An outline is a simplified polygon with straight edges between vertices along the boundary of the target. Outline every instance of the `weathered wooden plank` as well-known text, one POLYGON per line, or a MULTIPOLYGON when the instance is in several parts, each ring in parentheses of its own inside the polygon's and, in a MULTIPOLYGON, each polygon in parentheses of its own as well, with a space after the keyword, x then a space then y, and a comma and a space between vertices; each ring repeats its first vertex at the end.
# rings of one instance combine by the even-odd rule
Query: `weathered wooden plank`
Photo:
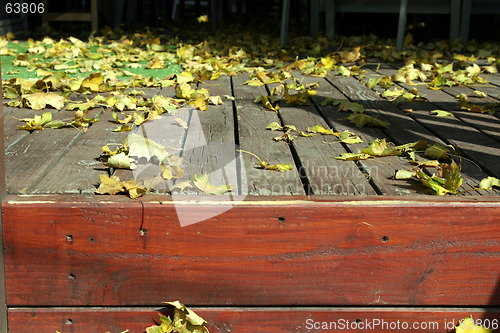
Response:
MULTIPOLYGON (((185 178, 192 179, 195 174, 207 175, 212 185, 229 185, 237 194, 241 183, 240 166, 243 161, 237 161, 239 147, 236 145, 234 123, 233 101, 225 100, 223 105, 210 105, 206 111, 193 110, 182 153, 185 167, 184 172, 185 178)), ((212 96, 219 96, 232 95, 231 78, 226 76, 214 81, 200 84, 199 88, 208 88, 212 96)), ((181 193, 190 194, 198 194, 196 190, 187 189, 181 193)), ((226 195, 233 194, 229 191, 226 195)))
MULTIPOLYGON (((179 108, 174 115, 168 114, 163 114, 160 119, 145 122, 138 127, 134 128, 132 132, 138 134, 146 139, 151 140, 161 145, 164 145, 169 153, 178 156, 182 155, 182 150, 185 140, 187 130, 183 128, 175 118, 177 118, 189 124, 192 113, 192 109, 188 107, 179 108)), ((113 174, 117 176, 122 180, 134 179, 139 181, 158 176, 162 173, 162 168, 157 161, 147 161, 143 158, 136 162, 137 167, 134 171, 122 169, 113 170, 113 174)), ((172 87, 167 87, 155 92, 159 95, 167 97, 175 97, 175 89, 172 87)), ((156 193, 162 193, 169 190, 172 183, 171 181, 166 181, 153 190, 156 193)), ((123 139, 125 139, 131 132, 127 132, 123 139)), ((152 91, 148 90, 149 95, 153 95, 152 91)))
POLYGON ((176 206, 182 205, 193 214, 215 210, 232 203, 188 199, 184 202, 168 201, 163 203, 128 201, 119 202, 78 200, 60 198, 58 202, 48 201, 9 200, 3 203, 7 298, 9 306, 114 306, 159 304, 164 300, 179 299, 187 304, 210 305, 345 305, 368 304, 403 305, 453 305, 457 306, 500 305, 498 278, 500 274, 500 207, 497 202, 381 200, 377 197, 367 197, 363 200, 344 201, 284 200, 278 201, 255 200, 241 203, 217 216, 187 227, 181 227, 176 216, 176 206))
POLYGON ((17 144, 7 151, 6 156, 7 182, 7 191, 10 193, 28 193, 33 185, 39 182, 48 171, 61 159, 71 146, 77 142, 82 137, 83 133, 77 129, 71 128, 64 128, 62 129, 48 129, 31 133, 27 138, 17 144))
MULTIPOLYGON (((407 182, 398 182, 391 179, 396 169, 408 169, 410 165, 407 160, 396 156, 389 156, 383 158, 382 162, 373 160, 366 160, 358 162, 380 194, 393 195, 418 194, 424 192, 422 187, 415 183, 407 182)), ((329 106, 320 106, 321 103, 326 97, 344 100, 349 99, 335 87, 326 80, 322 79, 319 86, 316 90, 318 95, 312 97, 324 117, 335 130, 340 131, 348 130, 357 134, 367 143, 387 136, 383 131, 377 128, 371 128, 365 127, 361 129, 358 128, 347 120, 348 114, 341 112, 337 112, 335 107, 329 106)), ((352 152, 358 153, 362 148, 351 146, 352 152)), ((366 106, 369 111, 370 106, 366 104, 370 101, 362 101, 356 100, 366 106)), ((368 113, 375 117, 377 111, 372 110, 368 113)), ((312 79, 306 77, 303 83, 307 83, 312 79)), ((345 89, 357 89, 354 86, 345 89)))
MULTIPOLYGON (((488 174, 496 177, 500 177, 500 169, 495 166, 500 164, 500 146, 496 140, 472 127, 459 119, 451 117, 438 118, 428 113, 436 108, 440 108, 450 111, 456 111, 456 99, 445 92, 426 89, 425 93, 426 97, 430 102, 417 102, 411 103, 412 112, 411 117, 422 124, 442 139, 452 144, 467 157, 476 163, 488 174), (419 110, 415 110, 417 105, 419 110)), ((383 74, 390 75, 394 73, 394 70, 382 68, 378 71, 383 74)), ((472 173, 471 178, 475 178, 472 173)), ((403 83, 401 86, 406 87, 403 83)))
MULTIPOLYGON (((344 195, 350 195, 354 194, 365 195, 374 195, 376 193, 365 176, 353 161, 340 161, 332 158, 346 152, 342 145, 338 143, 334 136, 329 137, 320 135, 314 135, 316 136, 305 138, 298 136, 292 141, 292 145, 296 151, 301 164, 300 168, 307 178, 311 190, 311 194, 319 195, 323 194, 344 195), (331 144, 324 143, 329 141, 331 144)), ((295 125, 298 131, 307 131, 307 127, 318 125, 329 128, 327 124, 314 106, 306 106, 296 107, 288 105, 283 105, 280 109, 279 114, 284 123, 288 125, 295 125)), ((280 136, 282 132, 274 132, 276 136, 280 136)))
MULTIPOLYGON (((17 119, 32 118, 36 115, 41 115, 46 112, 51 112, 54 120, 60 120, 69 121, 74 118, 74 111, 57 110, 52 108, 48 108, 43 110, 35 110, 24 108, 19 108, 7 107, 5 126, 6 144, 6 149, 8 150, 12 149, 12 146, 27 138, 30 134, 30 132, 23 130, 19 130, 18 126, 24 124, 17 119)), ((94 96, 86 96, 86 98, 82 95, 73 93, 70 98, 71 102, 80 101, 85 102, 87 98, 91 98, 94 96)))
POLYGON ((439 137, 449 142, 459 149, 467 157, 471 159, 476 163, 487 173, 496 177, 500 177, 500 169, 494 166, 500 165, 500 146, 497 141, 488 136, 458 119, 450 117, 442 118, 438 118, 429 114, 429 111, 434 110, 434 106, 441 107, 446 110, 450 110, 450 102, 455 99, 444 92, 428 89, 425 93, 432 104, 424 102, 420 104, 420 112, 412 112, 412 117, 423 124, 439 137))
POLYGON ((40 111, 37 111, 25 109, 20 109, 9 107, 4 107, 4 126, 5 146, 7 151, 11 146, 21 141, 31 134, 27 131, 19 130, 18 126, 23 124, 17 119, 28 118, 33 118, 35 114, 40 114, 40 111))
MULTIPOLYGON (((474 320, 481 320, 485 326, 496 327, 492 332, 497 333, 500 310, 496 308, 379 308, 374 307, 360 308, 332 308, 322 307, 275 308, 215 307, 211 308, 191 307, 194 311, 208 321, 208 329, 213 333, 246 332, 298 332, 331 332, 336 330, 348 332, 370 331, 380 333, 395 329, 399 332, 409 332, 420 331, 440 333, 450 331, 463 319, 472 315, 474 320)), ((99 332, 120 333, 127 329, 131 332, 141 332, 158 321, 158 313, 171 316, 171 309, 161 308, 14 308, 9 310, 9 333, 23 333, 29 330, 34 330, 38 333, 53 333, 57 330, 61 332, 99 332)))
POLYGON ((111 132, 117 125, 113 119, 111 110, 105 110, 101 115, 98 122, 92 124, 84 135, 73 145, 69 149, 47 172, 46 174, 30 187, 29 192, 34 194, 51 193, 74 193, 93 194, 98 185, 100 175, 108 173, 105 166, 99 160, 102 147, 108 144, 113 149, 117 146, 121 145, 127 134, 126 132, 111 132))
POLYGON ((498 86, 500 86, 500 75, 496 74, 483 74, 484 77, 492 84, 498 86))
POLYGON ((490 97, 494 99, 498 102, 500 98, 500 87, 497 86, 490 83, 485 83, 487 84, 475 84, 470 86, 470 87, 481 91, 485 93, 490 97))
MULTIPOLYGON (((453 111, 454 115, 465 123, 494 139, 500 143, 500 119, 493 115, 467 111, 460 108, 458 101, 455 97, 460 94, 465 94, 473 104, 483 105, 499 103, 498 101, 488 96, 480 98, 474 96, 473 91, 481 89, 475 89, 465 86, 456 86, 452 87, 448 87, 441 89, 455 99, 454 101, 450 99, 447 101, 448 111, 453 111)), ((438 102, 442 105, 441 101, 438 102)), ((440 94, 440 97, 444 96, 440 94)))
MULTIPOLYGON (((441 204, 447 202, 472 204, 473 203, 487 204, 500 202, 500 196, 496 195, 482 196, 433 196, 411 195, 403 197, 398 195, 381 197, 377 196, 341 196, 319 195, 310 196, 308 195, 298 195, 291 197, 286 194, 281 196, 248 196, 244 199, 247 204, 264 203, 264 205, 274 202, 279 205, 286 201, 309 202, 317 203, 322 202, 327 202, 332 204, 337 202, 355 204, 355 202, 371 202, 378 199, 384 205, 389 202, 413 202, 421 204, 441 204)), ((131 202, 158 203, 157 199, 151 196, 145 196, 132 201, 129 197, 120 195, 108 197, 103 196, 65 195, 63 196, 55 194, 33 195, 11 195, 7 194, 6 201, 13 203, 31 203, 36 202, 59 203, 72 202, 95 204, 113 202, 117 204, 122 204, 131 202)), ((166 202, 173 201, 170 195, 165 194, 156 196, 166 202)), ((184 202, 200 199, 196 196, 185 196, 184 202)))
MULTIPOLYGON (((272 138, 277 135, 264 129, 272 122, 280 122, 278 115, 253 101, 262 94, 267 95, 266 91, 262 88, 246 86, 242 84, 248 79, 248 75, 241 74, 232 78, 237 115, 239 136, 239 144, 242 150, 255 154, 264 161, 271 164, 294 164, 294 159, 286 142, 273 143, 272 138)), ((242 194, 261 195, 304 194, 305 190, 296 167, 292 170, 283 173, 255 168, 256 158, 246 153, 242 154, 246 172, 246 180, 242 179, 242 194)))

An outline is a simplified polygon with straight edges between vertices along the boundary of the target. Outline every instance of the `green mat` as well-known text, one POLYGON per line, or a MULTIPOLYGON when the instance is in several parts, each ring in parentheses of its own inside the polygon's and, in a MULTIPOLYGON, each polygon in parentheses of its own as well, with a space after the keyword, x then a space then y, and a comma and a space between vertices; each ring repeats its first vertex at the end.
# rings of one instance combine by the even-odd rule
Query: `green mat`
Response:
MULTIPOLYGON (((15 55, 1 55, 1 67, 2 79, 7 80, 16 77, 27 79, 41 78, 36 74, 36 69, 29 67, 13 66, 15 55)), ((123 68, 127 71, 134 74, 139 74, 145 77, 152 77, 156 79, 160 79, 174 73, 178 73, 182 71, 182 67, 174 63, 166 63, 166 68, 154 69, 147 69, 146 67, 147 61, 137 62, 138 68, 123 68)), ((12 50, 17 54, 27 54, 29 46, 28 42, 14 41, 10 41, 7 46, 7 48, 12 50)), ((100 70, 90 70, 83 73, 78 72, 74 73, 62 71, 69 77, 85 77, 96 72, 103 72, 100 70)), ((54 58, 44 59, 43 54, 36 55, 30 54, 30 58, 37 58, 44 62, 50 62, 54 58)), ((91 52, 97 52, 98 47, 93 47, 88 50, 91 52)), ((74 65, 74 61, 66 63, 70 66, 74 65)), ((119 76, 119 78, 126 78, 126 76, 119 76)))

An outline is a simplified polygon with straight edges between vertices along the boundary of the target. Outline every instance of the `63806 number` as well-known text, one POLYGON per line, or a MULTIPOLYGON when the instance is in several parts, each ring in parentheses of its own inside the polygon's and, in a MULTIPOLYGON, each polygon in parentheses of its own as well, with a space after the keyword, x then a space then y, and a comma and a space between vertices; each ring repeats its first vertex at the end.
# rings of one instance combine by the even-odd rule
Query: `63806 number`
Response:
POLYGON ((33 14, 38 13, 40 14, 44 12, 44 4, 42 3, 7 3, 5 7, 5 9, 6 13, 10 14, 11 13, 20 14, 18 13, 27 14, 29 13, 33 14))

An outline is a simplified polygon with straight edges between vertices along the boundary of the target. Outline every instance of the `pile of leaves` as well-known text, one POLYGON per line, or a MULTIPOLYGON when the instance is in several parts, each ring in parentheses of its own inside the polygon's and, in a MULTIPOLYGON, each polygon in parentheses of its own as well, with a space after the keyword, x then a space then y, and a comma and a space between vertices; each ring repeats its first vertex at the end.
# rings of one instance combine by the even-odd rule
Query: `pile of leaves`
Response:
POLYGON ((159 314, 160 320, 160 325, 155 325, 147 328, 145 333, 209 333, 207 326, 206 328, 207 323, 204 319, 178 301, 168 302, 165 303, 174 306, 174 314, 173 319, 162 314, 159 314))
MULTIPOLYGON (((159 317, 159 324, 148 327, 145 331, 147 333, 209 333, 207 326, 207 322, 193 311, 178 301, 164 303, 173 306, 174 310, 173 319, 161 313, 158 313, 159 317)), ((129 333, 128 329, 120 333, 129 333)), ((56 333, 60 333, 58 330, 56 333)))
POLYGON ((130 179, 125 181, 114 175, 110 176, 106 175, 100 175, 100 185, 96 192, 98 194, 114 194, 123 193, 128 195, 134 199, 150 192, 161 185, 168 187, 170 191, 177 190, 182 191, 187 188, 191 188, 201 193, 208 195, 221 195, 232 190, 229 184, 215 185, 210 183, 208 175, 202 174, 193 174, 191 179, 185 179, 184 175, 183 158, 170 151, 167 147, 147 138, 135 133, 130 133, 122 145, 113 150, 107 145, 102 147, 101 161, 108 167, 113 169, 119 169, 134 170, 140 167, 157 167, 157 173, 146 178, 142 179, 130 179))
MULTIPOLYGON (((386 138, 382 139, 376 139, 358 153, 344 153, 339 156, 333 158, 345 161, 357 161, 388 156, 404 156, 408 158, 411 163, 415 165, 411 170, 395 170, 394 179, 399 180, 416 180, 428 188, 431 194, 442 196, 448 194, 459 194, 465 191, 460 192, 459 189, 463 182, 463 178, 460 173, 462 167, 452 159, 452 156, 457 156, 453 146, 443 146, 437 143, 431 146, 424 140, 419 141, 397 146, 387 143, 386 138), (432 160, 417 158, 417 153, 421 153, 432 160), (437 169, 436 173, 430 173, 430 169, 437 169)), ((478 187, 467 191, 480 190, 490 190, 494 187, 500 187, 500 180, 494 177, 489 177, 482 179, 478 187)))

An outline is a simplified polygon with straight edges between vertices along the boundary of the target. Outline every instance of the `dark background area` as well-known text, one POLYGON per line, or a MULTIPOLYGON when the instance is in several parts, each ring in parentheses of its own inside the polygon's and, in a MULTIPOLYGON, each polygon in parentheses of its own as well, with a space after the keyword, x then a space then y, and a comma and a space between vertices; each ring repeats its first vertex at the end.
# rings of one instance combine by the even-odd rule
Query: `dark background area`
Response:
MULTIPOLYGON (((146 26, 171 28, 197 24, 196 18, 205 14, 211 15, 206 1, 181 1, 179 13, 179 20, 172 21, 172 9, 174 0, 125 0, 124 14, 117 18, 117 0, 98 0, 99 28, 109 27, 114 28, 120 27, 125 30, 139 29, 146 26)), ((218 24, 219 29, 236 22, 242 25, 261 28, 265 26, 270 33, 275 31, 274 35, 279 36, 281 16, 281 0, 247 0, 245 10, 241 6, 243 1, 237 0, 232 9, 225 3, 223 21, 218 24)), ((380 37, 395 38, 398 18, 398 14, 354 13, 338 13, 336 19, 336 35, 351 36, 374 34, 380 37)), ((449 16, 440 14, 433 15, 409 14, 407 22, 407 32, 412 33, 415 42, 427 42, 438 39, 447 39, 449 35, 449 16)), ((33 14, 28 14, 28 30, 24 36, 15 36, 19 39, 29 37, 40 38, 46 35, 57 37, 75 36, 81 38, 87 38, 91 32, 90 23, 86 22, 50 22, 50 29, 41 27, 41 15, 33 14)), ((478 14, 471 16, 470 39, 489 42, 500 42, 500 14, 478 14)), ((307 0, 292 0, 290 27, 290 37, 305 35, 309 35, 309 4, 307 0)), ((71 1, 67 0, 48 0, 48 11, 67 12, 90 11, 90 0, 71 1)), ((0 19, 16 16, 14 14, 7 15, 4 9, 7 1, 3 0, 0 3, 0 19)), ((206 33, 213 33, 208 29, 206 33)))

